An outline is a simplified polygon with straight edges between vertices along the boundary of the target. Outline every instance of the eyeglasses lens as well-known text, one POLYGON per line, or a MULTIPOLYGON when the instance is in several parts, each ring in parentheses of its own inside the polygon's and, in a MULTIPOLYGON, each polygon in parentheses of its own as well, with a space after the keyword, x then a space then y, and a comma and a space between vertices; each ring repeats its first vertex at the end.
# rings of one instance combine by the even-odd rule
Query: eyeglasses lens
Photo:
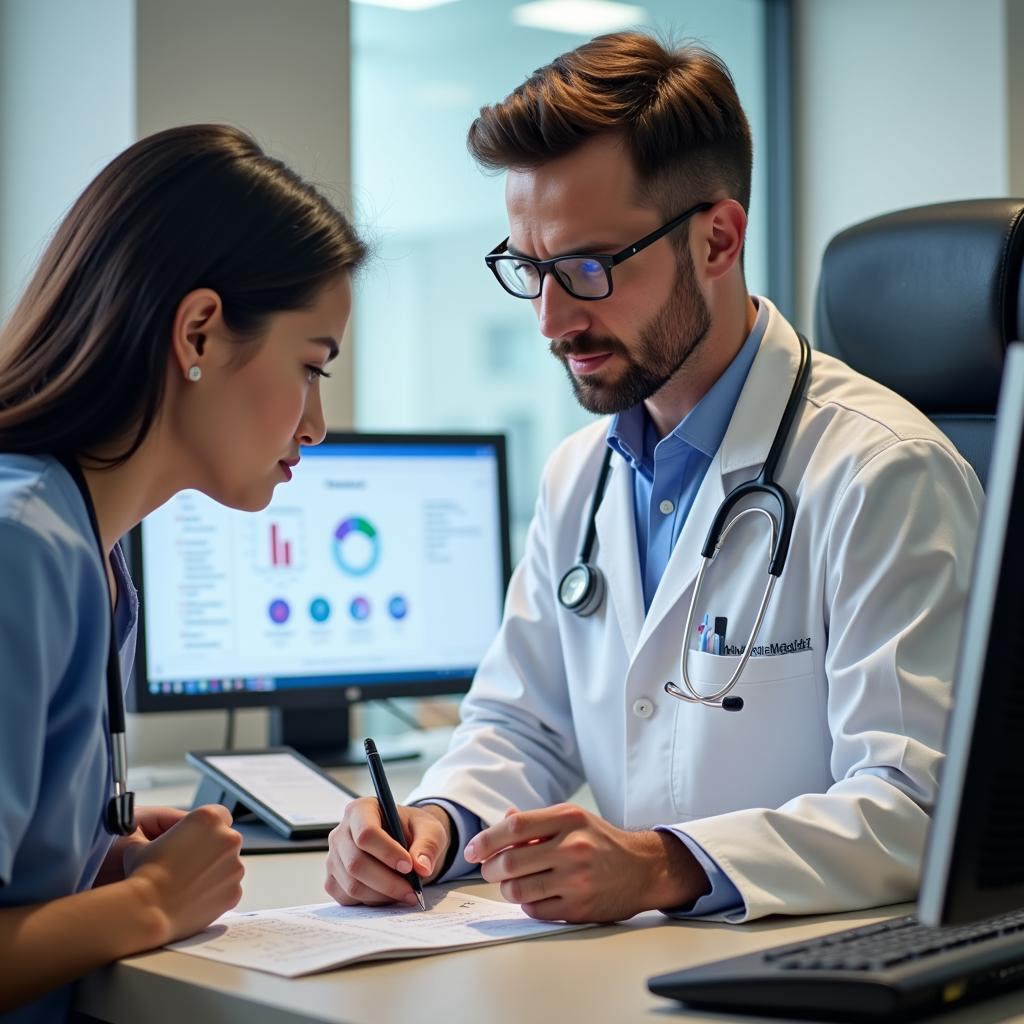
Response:
MULTIPOLYGON (((557 261, 552 272, 556 274, 560 282, 570 293, 583 298, 602 298, 609 294, 610 288, 607 272, 600 262, 588 257, 575 257, 557 261)), ((496 260, 495 266, 503 283, 512 293, 525 298, 536 298, 540 292, 540 276, 537 268, 527 261, 514 258, 496 260)))
POLYGON ((536 297, 539 293, 539 286, 540 276, 537 270, 532 264, 515 259, 501 259, 496 262, 495 266, 504 285, 512 292, 517 295, 529 298, 536 297))
POLYGON ((572 294, 584 298, 600 298, 609 294, 609 278, 603 265, 592 258, 580 257, 558 261, 554 267, 554 271, 562 282, 572 294))

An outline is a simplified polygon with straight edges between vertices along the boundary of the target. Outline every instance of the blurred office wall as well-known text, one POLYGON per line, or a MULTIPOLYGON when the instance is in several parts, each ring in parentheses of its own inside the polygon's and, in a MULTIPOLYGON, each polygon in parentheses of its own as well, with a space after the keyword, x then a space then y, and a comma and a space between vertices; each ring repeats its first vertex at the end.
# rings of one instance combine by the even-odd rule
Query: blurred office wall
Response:
POLYGON ((593 419, 574 400, 562 366, 551 357, 530 304, 503 293, 482 259, 508 232, 503 176, 481 171, 466 150, 466 132, 481 106, 501 100, 533 71, 603 30, 641 28, 673 42, 693 41, 712 49, 728 63, 750 122, 756 155, 745 263, 750 288, 764 294, 767 287, 769 252, 766 179, 767 77, 780 70, 766 66, 766 0, 647 0, 592 11, 581 3, 572 18, 559 16, 558 2, 526 4, 519 0, 462 0, 409 11, 375 0, 352 4, 352 138, 354 195, 359 213, 379 241, 377 257, 366 271, 356 318, 355 404, 357 425, 365 429, 504 431, 508 437, 513 558, 519 558, 545 460, 563 437, 593 419), (618 21, 597 21, 618 12, 618 21))
POLYGON ((940 201, 1024 193, 1024 72, 1020 55, 1024 50, 1021 0, 795 0, 796 110, 797 142, 795 166, 798 327, 813 331, 813 303, 821 257, 829 238, 850 224, 896 209, 940 201), (1016 168, 1011 177, 1011 154, 1016 168))
MULTIPOLYGON (((349 156, 348 3, 337 0, 137 0, 137 137, 178 124, 215 121, 229 122, 249 131, 268 152, 282 159, 319 188, 333 203, 348 211, 350 183, 349 156)), ((331 381, 324 381, 323 392, 328 423, 336 427, 352 424, 352 344, 345 339, 331 381)))
POLYGON ((0 0, 0 322, 10 311, 54 228, 82 189, 108 161, 134 140, 134 0, 0 0))

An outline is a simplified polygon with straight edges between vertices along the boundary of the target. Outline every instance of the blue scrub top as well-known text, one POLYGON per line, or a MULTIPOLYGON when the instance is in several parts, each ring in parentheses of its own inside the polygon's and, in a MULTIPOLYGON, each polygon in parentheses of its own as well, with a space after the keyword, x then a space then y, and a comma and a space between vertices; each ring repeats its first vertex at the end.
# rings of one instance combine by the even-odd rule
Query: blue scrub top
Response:
MULTIPOLYGON (((113 790, 107 727, 106 670, 110 624, 110 601, 107 580, 81 495, 64 467, 52 457, 0 454, 0 907, 16 906, 54 899, 90 888, 112 840, 102 823, 105 805, 113 790)), ((138 600, 119 546, 113 558, 118 594, 115 622, 123 679, 127 681, 134 658, 138 600)), ((69 1011, 70 985, 0 1018, 3 1022, 50 1022, 63 1020, 69 1011)))

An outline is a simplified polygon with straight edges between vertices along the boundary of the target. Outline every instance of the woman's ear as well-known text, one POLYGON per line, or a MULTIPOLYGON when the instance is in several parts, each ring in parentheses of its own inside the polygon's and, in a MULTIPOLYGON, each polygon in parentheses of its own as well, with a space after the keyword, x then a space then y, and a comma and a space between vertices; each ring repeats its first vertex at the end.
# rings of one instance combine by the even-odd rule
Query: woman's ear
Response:
POLYGON ((219 329, 223 322, 220 296, 212 289, 202 288, 191 291, 180 301, 173 320, 171 346, 172 356, 185 380, 194 382, 201 378, 207 354, 207 342, 211 333, 219 329))
POLYGON ((741 257, 747 223, 747 215, 740 203, 732 199, 718 201, 705 215, 707 227, 701 238, 702 248, 700 254, 703 276, 707 279, 720 279, 728 273, 741 257))

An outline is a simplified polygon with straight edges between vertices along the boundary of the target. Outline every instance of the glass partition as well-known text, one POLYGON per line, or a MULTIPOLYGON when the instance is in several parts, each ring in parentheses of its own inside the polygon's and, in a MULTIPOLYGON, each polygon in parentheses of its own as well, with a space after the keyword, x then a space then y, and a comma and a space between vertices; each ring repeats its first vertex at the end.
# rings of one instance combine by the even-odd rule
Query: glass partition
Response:
POLYGON ((673 40, 694 39, 718 53, 731 69, 754 133, 755 171, 745 270, 751 291, 764 292, 768 279, 764 167, 759 155, 766 125, 765 2, 758 0, 649 0, 642 5, 555 0, 517 3, 506 0, 373 0, 352 4, 353 192, 357 222, 376 243, 376 257, 361 277, 356 309, 356 425, 363 430, 433 430, 502 431, 508 435, 514 558, 519 556, 544 460, 560 439, 590 419, 574 400, 564 373, 539 333, 531 304, 505 295, 486 268, 482 258, 507 232, 502 177, 480 172, 465 149, 466 130, 481 106, 503 98, 532 71, 600 32, 646 26, 673 40), (568 11, 572 28, 560 26, 568 11))

